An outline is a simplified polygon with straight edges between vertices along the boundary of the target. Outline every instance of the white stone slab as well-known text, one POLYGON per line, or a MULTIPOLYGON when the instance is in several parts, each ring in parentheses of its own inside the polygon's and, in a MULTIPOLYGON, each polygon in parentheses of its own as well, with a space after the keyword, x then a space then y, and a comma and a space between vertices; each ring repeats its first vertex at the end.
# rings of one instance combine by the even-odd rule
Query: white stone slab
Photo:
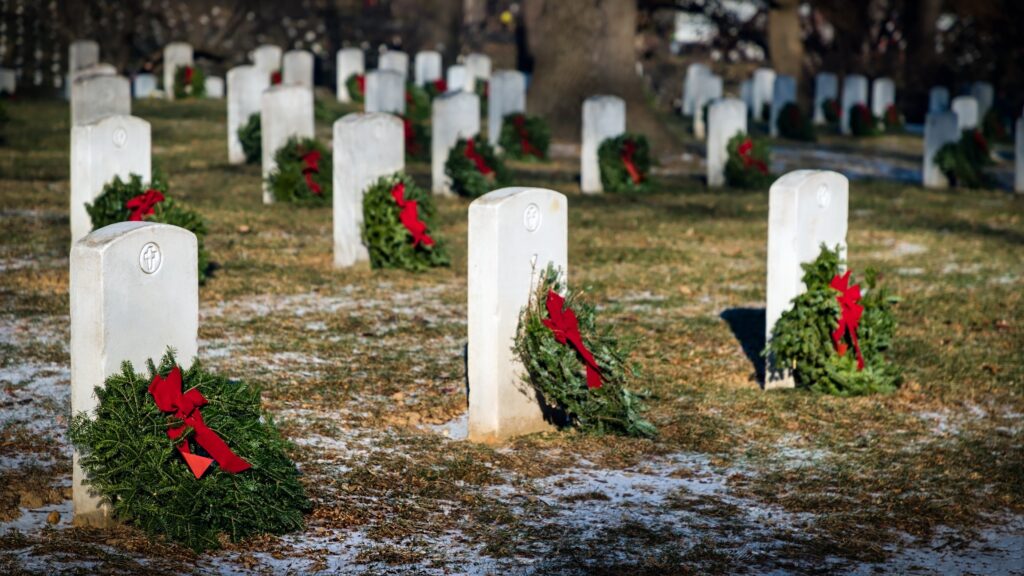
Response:
POLYGON ((292 84, 307 87, 305 88, 314 89, 314 57, 312 53, 304 50, 292 50, 284 53, 283 57, 282 82, 286 84, 292 84))
POLYGON ((1015 181, 1014 190, 1018 193, 1024 193, 1024 117, 1020 117, 1016 122, 1015 127, 1015 181))
POLYGON ((696 99, 702 83, 702 78, 711 75, 711 71, 705 64, 699 63, 693 63, 687 67, 683 86, 682 105, 682 111, 685 116, 694 116, 695 107, 694 103, 696 99))
POLYGON ((489 80, 492 72, 492 62, 490 57, 484 54, 478 53, 470 53, 465 60, 465 65, 467 72, 467 89, 471 90, 475 90, 476 80, 489 80))
POLYGON ((76 79, 71 89, 71 113, 72 125, 89 124, 107 116, 131 114, 131 90, 129 80, 122 76, 106 75, 83 76, 76 79))
POLYGON ((850 108, 857 104, 868 105, 868 82, 867 78, 861 75, 854 74, 844 77, 842 90, 840 128, 842 134, 850 134, 850 108))
POLYGON ((204 87, 205 85, 206 98, 211 99, 223 99, 225 95, 225 83, 223 78, 212 76, 205 78, 204 87))
POLYGON ((624 100, 616 96, 599 95, 587 98, 583 103, 582 118, 581 177, 581 189, 583 193, 594 194, 603 192, 598 161, 598 149, 604 140, 623 134, 626 130, 626 108, 624 100))
POLYGON ((253 50, 250 56, 253 65, 263 71, 269 79, 273 72, 281 71, 282 57, 282 50, 279 46, 273 45, 261 45, 253 50))
POLYGON ((351 96, 348 92, 346 83, 349 77, 354 74, 364 74, 365 70, 365 60, 363 51, 358 48, 346 48, 338 51, 336 57, 337 83, 336 94, 339 102, 351 102, 351 96))
POLYGON ((270 76, 261 69, 253 65, 243 65, 230 69, 227 74, 227 135, 229 164, 244 164, 246 160, 244 151, 238 136, 238 129, 247 123, 251 115, 261 113, 261 95, 270 85, 270 76))
POLYGON ((715 101, 721 99, 723 94, 723 81, 721 76, 711 74, 699 78, 700 83, 697 88, 697 93, 694 100, 693 129, 694 135, 697 139, 703 140, 706 135, 706 131, 705 120, 703 112, 705 105, 715 101))
POLYGON ((391 70, 375 70, 366 74, 365 81, 365 95, 364 108, 366 112, 379 112, 392 113, 404 116, 406 111, 405 80, 401 73, 391 70))
POLYGON ((890 105, 895 105, 895 86, 892 78, 882 77, 874 79, 872 83, 872 91, 871 104, 872 114, 879 118, 883 118, 890 105))
POLYGON ((176 70, 181 67, 190 66, 194 66, 193 55, 193 49, 190 44, 182 42, 174 42, 165 46, 163 53, 163 67, 164 89, 169 100, 174 100, 174 81, 176 70))
POLYGON ((709 187, 721 187, 725 185, 724 167, 728 159, 727 147, 729 140, 737 134, 747 132, 747 109, 743 101, 733 98, 727 98, 714 103, 709 107, 708 120, 708 135, 706 145, 706 165, 707 183, 709 187))
POLYGON ((398 72, 402 77, 403 83, 407 82, 409 75, 409 58, 408 54, 402 51, 394 50, 390 50, 380 55, 378 66, 378 70, 388 70, 398 72))
POLYGON ((974 96, 978 104, 978 115, 979 121, 984 119, 988 111, 992 107, 994 100, 994 89, 992 84, 987 82, 980 81, 974 82, 971 86, 971 95, 974 96))
POLYGON ((977 128, 980 120, 979 107, 977 99, 972 96, 958 96, 952 100, 951 109, 958 117, 958 125, 960 130, 967 130, 977 128))
MULTIPOLYGON (((179 363, 187 369, 197 355, 198 307, 197 239, 192 232, 175 226, 146 222, 121 222, 99 229, 74 244, 70 258, 71 414, 94 412, 99 403, 93 389, 103 386, 106 378, 121 371, 121 362, 130 361, 135 371, 147 374, 147 359, 158 363, 169 347, 174 349, 179 363)), ((88 480, 79 465, 79 453, 73 453, 73 511, 75 525, 107 526, 113 523, 110 509, 89 493, 88 480)))
POLYGON ((415 85, 422 87, 443 77, 442 55, 436 51, 421 51, 416 54, 414 62, 415 70, 415 85))
POLYGON ((958 125, 957 115, 949 111, 943 112, 929 113, 926 118, 924 133, 924 147, 922 177, 923 185, 928 188, 946 188, 950 185, 948 179, 934 162, 934 155, 947 143, 959 141, 960 131, 958 125))
POLYGON ((499 70, 492 74, 488 90, 488 142, 493 146, 497 146, 504 118, 507 114, 520 113, 526 113, 526 77, 522 72, 511 70, 499 70))
POLYGON ((763 112, 765 104, 771 105, 775 82, 776 72, 769 68, 760 68, 754 71, 752 87, 753 95, 753 104, 754 108, 751 112, 753 118, 762 121, 767 120, 763 112))
POLYGON ((266 177, 277 167, 273 156, 291 137, 310 138, 315 137, 314 112, 314 102, 312 89, 297 85, 277 85, 266 89, 261 96, 261 130, 263 197, 264 204, 271 204, 275 199, 266 184, 266 177))
MULTIPOLYGON (((806 290, 802 280, 801 264, 814 260, 819 255, 822 242, 831 248, 840 245, 845 255, 848 214, 849 185, 846 177, 832 171, 798 170, 784 175, 772 184, 769 194, 766 327, 766 342, 770 342, 772 329, 783 313, 790 308, 792 299, 806 290)), ((792 374, 773 375, 770 357, 764 389, 794 387, 792 374)))
POLYGON ((348 267, 360 262, 369 260, 369 254, 361 238, 363 219, 363 199, 365 191, 380 178, 405 169, 404 123, 396 116, 380 113, 351 113, 333 123, 333 209, 334 267, 348 267))
POLYGON ((942 86, 932 87, 929 93, 929 112, 931 113, 948 111, 950 106, 950 92, 946 87, 942 86))
POLYGON ((74 72, 92 66, 99 63, 100 49, 98 43, 92 40, 77 40, 69 44, 68 53, 68 72, 74 72))
POLYGON ((448 68, 446 78, 447 87, 449 92, 461 90, 468 91, 474 91, 469 85, 471 81, 471 77, 468 72, 465 66, 461 65, 453 65, 448 68))
POLYGON ((550 429, 535 391, 524 378, 525 371, 512 348, 521 310, 528 302, 540 275, 549 263, 567 272, 567 201, 564 195, 550 190, 535 188, 503 188, 489 193, 475 200, 469 207, 468 256, 468 326, 469 440, 480 442, 496 442, 515 436, 550 429))
POLYGON ((452 148, 460 138, 469 139, 480 133, 480 101, 476 93, 461 91, 451 92, 439 96, 434 99, 432 105, 431 156, 432 193, 442 195, 452 195, 450 179, 445 175, 445 164, 452 148))
POLYGON ((15 70, 8 68, 4 68, 0 67, 0 95, 6 94, 7 95, 12 95, 16 94, 17 88, 17 78, 15 70))
POLYGON ((779 136, 778 122, 778 118, 782 110, 787 104, 797 102, 797 97, 796 93, 797 89, 796 79, 788 75, 780 74, 776 76, 773 89, 770 112, 770 136, 775 137, 779 136))
POLYGON ((72 244, 87 235, 92 229, 92 223, 84 204, 92 203, 101 192, 104 186, 118 176, 124 181, 133 173, 141 176, 144 182, 149 182, 151 175, 151 133, 150 124, 142 119, 126 115, 105 117, 93 123, 73 126, 71 131, 70 218, 72 244))
POLYGON ((752 110, 754 104, 753 99, 753 82, 750 78, 742 82, 740 88, 741 99, 747 107, 748 113, 752 110))
POLYGON ((815 125, 822 125, 826 124, 826 119, 823 107, 824 103, 829 100, 834 100, 838 101, 839 96, 838 91, 838 79, 836 75, 831 73, 824 72, 816 74, 815 79, 814 106, 813 121, 815 125))
POLYGON ((133 96, 137 99, 144 99, 153 96, 157 89, 157 79, 155 75, 148 73, 139 73, 133 80, 133 96))

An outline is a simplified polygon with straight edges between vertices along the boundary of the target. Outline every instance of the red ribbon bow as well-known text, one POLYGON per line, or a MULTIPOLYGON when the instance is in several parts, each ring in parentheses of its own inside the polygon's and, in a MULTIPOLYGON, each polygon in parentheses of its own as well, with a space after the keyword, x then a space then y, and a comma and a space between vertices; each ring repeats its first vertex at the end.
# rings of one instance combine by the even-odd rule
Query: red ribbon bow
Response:
POLYGON ((545 302, 549 317, 543 320, 543 324, 553 332, 556 339, 560 344, 570 343, 582 358, 586 366, 587 387, 591 389, 601 388, 602 384, 600 370, 594 357, 584 344, 579 330, 577 318, 573 310, 564 308, 565 302, 564 298, 550 289, 545 302))
POLYGON ((322 189, 320 185, 313 180, 313 174, 318 174, 319 170, 318 163, 321 157, 319 150, 313 150, 301 156, 304 164, 303 173, 307 186, 313 194, 318 196, 322 195, 322 189))
POLYGON ((360 95, 365 95, 365 77, 362 73, 356 76, 356 82, 358 91, 360 95))
POLYGON ((400 208, 399 218, 404 227, 408 230, 412 237, 414 247, 422 243, 424 246, 430 246, 434 244, 433 240, 427 233, 427 225, 418 218, 418 205, 416 200, 404 200, 405 186, 403 182, 398 182, 391 188, 391 194, 397 204, 400 208))
POLYGON ((738 147, 738 152, 744 163, 744 167, 753 167, 763 174, 767 174, 768 172, 766 162, 751 156, 753 148, 753 143, 750 138, 746 138, 738 147))
POLYGON ((189 427, 193 429, 196 443, 206 451, 212 458, 192 454, 187 440, 180 442, 177 448, 198 480, 214 460, 227 472, 234 474, 249 469, 251 465, 231 451, 227 444, 212 430, 204 423, 199 408, 207 404, 206 398, 195 388, 182 393, 182 378, 180 368, 176 365, 165 379, 158 374, 154 377, 148 389, 160 411, 173 414, 174 418, 181 420, 183 425, 167 429, 167 436, 175 441, 183 435, 189 427))
POLYGON ((444 78, 440 78, 433 81, 434 90, 439 94, 447 92, 447 83, 444 78))
POLYGON ((281 84, 282 80, 282 75, 280 71, 274 71, 271 75, 271 84, 276 85, 281 84))
POLYGON ((187 84, 191 84, 194 72, 192 66, 186 66, 184 70, 184 82, 187 86, 187 84))
POLYGON ((410 119, 402 116, 403 124, 406 154, 413 156, 416 156, 419 151, 419 145, 416 138, 416 132, 415 127, 410 119))
POLYGON ((860 303, 861 295, 859 285, 848 286, 851 272, 847 271, 843 276, 836 275, 831 281, 830 286, 841 293, 837 297, 841 312, 837 329, 832 334, 833 342, 840 356, 845 354, 847 347, 843 340, 845 333, 849 333, 857 358, 858 371, 864 369, 864 362, 857 338, 857 330, 864 308, 860 303))
POLYGON ((523 154, 532 155, 538 158, 542 158, 542 154, 539 149, 533 146, 529 139, 529 134, 526 128, 526 120, 525 116, 521 114, 514 115, 513 122, 520 140, 520 144, 523 154))
POLYGON ((130 221, 143 221, 144 217, 153 214, 155 210, 155 205, 165 200, 164 194, 154 189, 149 189, 144 193, 136 196, 126 201, 125 208, 132 211, 128 219, 130 221))
POLYGON ((486 161, 480 153, 475 150, 475 139, 469 139, 466 144, 464 155, 475 163, 477 170, 484 175, 489 175, 493 173, 493 169, 486 164, 486 161))
POLYGON ((625 168, 629 174, 631 179, 634 184, 638 184, 643 181, 643 176, 637 168, 633 160, 634 155, 637 150, 637 144, 632 140, 626 140, 623 145, 623 149, 621 154, 621 158, 624 164, 625 168))
POLYGON ((988 146, 987 141, 984 136, 981 130, 975 129, 973 133, 973 137, 975 144, 984 152, 982 153, 988 154, 988 146))

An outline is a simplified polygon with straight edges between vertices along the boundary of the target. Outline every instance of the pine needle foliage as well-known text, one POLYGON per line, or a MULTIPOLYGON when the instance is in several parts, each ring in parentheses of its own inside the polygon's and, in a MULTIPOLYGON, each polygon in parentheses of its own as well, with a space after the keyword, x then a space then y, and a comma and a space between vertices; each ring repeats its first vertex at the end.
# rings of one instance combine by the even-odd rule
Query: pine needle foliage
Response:
POLYGON ((195 98, 202 98, 206 96, 205 81, 205 74, 200 68, 193 66, 180 66, 175 69, 173 91, 176 99, 195 98), (192 76, 189 82, 186 82, 186 72, 190 68, 192 72, 192 76))
MULTIPOLYGON (((853 396, 893 392, 903 380, 899 367, 887 361, 884 355, 892 346, 896 325, 893 308, 899 299, 878 285, 878 273, 871 269, 866 270, 861 302, 864 309, 857 332, 858 340, 865 363, 863 370, 858 370, 856 357, 849 336, 845 336, 849 348, 842 357, 836 350, 830 334, 838 327, 840 309, 837 299, 839 292, 831 287, 830 283, 844 265, 838 245, 834 250, 822 245, 820 254, 814 261, 803 264, 803 281, 808 290, 793 299, 791 308, 784 313, 775 325, 764 355, 773 358, 772 366, 779 370, 792 370, 797 386, 836 396, 853 396)), ((857 283, 851 274, 850 285, 857 283)))
POLYGON ((542 161, 547 160, 551 137, 550 130, 545 121, 538 116, 531 116, 520 113, 515 113, 504 116, 498 143, 506 157, 524 161, 542 161), (523 135, 529 146, 524 146, 523 135))
POLYGON ((415 123, 424 124, 430 120, 431 116, 431 96, 425 88, 417 86, 413 83, 408 83, 406 87, 406 116, 415 123))
POLYGON ((597 435, 610 434, 638 437, 654 437, 656 428, 640 416, 644 409, 640 395, 630 391, 626 386, 641 379, 640 366, 630 360, 631 344, 619 340, 606 328, 598 328, 595 307, 586 301, 580 292, 568 288, 559 270, 549 265, 543 272, 535 292, 521 312, 513 349, 526 368, 526 384, 537 391, 546 405, 564 413, 569 425, 585 433, 597 435), (546 300, 549 289, 564 296, 566 308, 575 311, 584 344, 594 356, 600 369, 603 386, 591 389, 587 387, 584 363, 571 345, 559 343, 554 334, 543 322, 547 317, 546 300))
POLYGON ((776 178, 770 173, 770 148, 765 140, 751 137, 739 131, 727 144, 727 159, 724 171, 726 181, 730 187, 742 189, 760 189, 767 190, 776 178), (749 139, 752 146, 745 159, 739 152, 740 148, 749 139))
POLYGON ((599 169, 603 190, 610 193, 632 194, 646 192, 649 187, 650 155, 648 141, 644 135, 632 133, 625 133, 616 137, 603 140, 598 149, 598 159, 599 169), (627 149, 627 143, 632 143, 635 148, 631 159, 640 178, 639 182, 635 182, 627 169, 624 159, 627 149))
POLYGON ((365 95, 360 85, 365 81, 365 76, 362 74, 355 73, 357 74, 351 74, 346 80, 346 86, 350 99, 354 103, 363 103, 365 95))
MULTIPOLYGON (((197 480, 165 432, 181 423, 158 409, 147 389, 155 374, 166 376, 177 362, 169 349, 157 367, 150 359, 147 376, 136 372, 130 362, 123 362, 121 372, 110 376, 95 392, 99 401, 95 414, 74 414, 69 437, 81 456, 79 462, 89 478, 92 489, 110 505, 115 518, 138 527, 153 537, 161 537, 196 551, 219 548, 222 535, 234 542, 256 534, 282 534, 304 528, 303 513, 312 509, 294 464, 285 454, 290 445, 280 434, 272 420, 261 411, 259 389, 205 371, 198 361, 183 373, 183 391, 196 387, 209 402, 200 409, 204 422, 226 442, 233 452, 250 463, 252 468, 237 474, 226 473, 214 464, 197 480)), ((193 441, 192 452, 206 455, 193 441)), ((193 435, 191 428, 182 438, 186 441, 193 435)))
POLYGON ((113 180, 105 185, 101 193, 92 204, 86 204, 86 210, 91 219, 94 230, 119 222, 128 221, 132 211, 125 206, 129 200, 143 194, 150 188, 160 191, 166 197, 163 201, 155 205, 153 213, 144 217, 144 221, 174 225, 190 231, 196 235, 198 248, 198 276, 200 284, 205 283, 210 269, 209 254, 205 248, 206 224, 202 217, 195 211, 177 202, 168 195, 166 182, 157 175, 148 186, 143 183, 140 174, 131 174, 126 182, 115 176, 113 180))
POLYGON ((968 188, 984 188, 992 185, 992 179, 984 172, 985 168, 993 163, 990 155, 988 143, 981 131, 976 129, 963 130, 959 141, 943 145, 935 155, 934 160, 939 169, 944 173, 953 185, 968 188))
POLYGON ((362 239, 369 252, 372 268, 392 268, 418 272, 424 271, 432 267, 450 266, 450 259, 444 241, 437 237, 433 225, 435 212, 432 195, 416 185, 411 177, 400 172, 389 176, 382 177, 365 192, 363 198, 363 218, 362 239), (392 188, 400 182, 405 184, 404 197, 406 201, 417 201, 419 219, 425 223, 434 244, 429 246, 422 244, 414 245, 410 234, 399 218, 401 210, 391 193, 392 188))
POLYGON ((851 134, 858 137, 875 136, 879 134, 878 121, 866 104, 858 103, 850 107, 848 111, 850 115, 849 120, 849 126, 851 134))
POLYGON ((478 135, 473 138, 475 151, 483 158, 485 163, 493 172, 489 174, 483 174, 472 159, 466 156, 467 140, 460 138, 450 151, 445 166, 445 173, 451 180, 451 190, 460 196, 471 198, 476 198, 491 191, 506 186, 510 180, 508 169, 485 138, 478 135))
POLYGON ((792 140, 812 142, 816 140, 815 130, 810 118, 804 115, 799 106, 794 102, 789 102, 779 112, 776 122, 779 135, 784 138, 792 140))
POLYGON ((261 127, 261 118, 259 113, 252 113, 245 124, 238 128, 237 134, 246 159, 246 163, 253 164, 261 162, 262 156, 261 127))
POLYGON ((333 179, 332 172, 333 163, 331 152, 322 144, 313 138, 300 138, 292 136, 275 154, 276 167, 267 177, 268 187, 276 201, 305 206, 322 206, 331 204, 333 179), (317 195, 307 182, 304 171, 306 165, 302 157, 313 151, 318 151, 320 155, 317 172, 312 175, 313 181, 320 186, 321 192, 317 195))

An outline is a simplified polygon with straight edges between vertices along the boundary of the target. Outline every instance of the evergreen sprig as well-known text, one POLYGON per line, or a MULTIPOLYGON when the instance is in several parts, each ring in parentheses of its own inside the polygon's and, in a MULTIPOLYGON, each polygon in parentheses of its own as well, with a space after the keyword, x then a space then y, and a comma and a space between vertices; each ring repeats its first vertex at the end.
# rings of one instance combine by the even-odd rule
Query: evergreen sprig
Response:
POLYGON ((365 82, 365 76, 362 74, 355 73, 357 74, 351 74, 346 80, 346 87, 351 101, 355 103, 362 103, 365 98, 365 94, 360 88, 360 82, 365 82))
POLYGON ((450 151, 445 164, 445 173, 451 180, 451 190, 461 196, 469 198, 476 198, 493 190, 506 186, 510 179, 508 169, 484 137, 478 135, 473 138, 475 152, 483 158, 485 164, 494 172, 486 175, 480 172, 473 160, 466 156, 467 140, 460 138, 450 151))
POLYGON ((796 102, 791 102, 782 107, 776 120, 778 132, 783 138, 800 141, 807 141, 811 142, 816 140, 816 136, 813 125, 810 118, 804 115, 799 106, 796 102))
POLYGON ((202 98, 206 96, 205 81, 205 74, 200 68, 193 66, 180 66, 175 69, 173 91, 176 99, 195 98, 202 98), (192 77, 190 82, 185 82, 185 77, 188 69, 192 69, 192 77))
POLYGON ((403 124, 406 157, 408 161, 427 161, 430 157, 430 129, 426 122, 418 121, 408 117, 401 117, 403 124))
POLYGON ((873 114, 866 104, 858 103, 850 107, 849 112, 849 125, 851 134, 858 137, 869 136, 874 136, 879 134, 878 125, 878 120, 873 114))
POLYGON ((598 159, 599 169, 603 190, 607 192, 628 194, 646 192, 649 187, 650 155, 648 141, 644 135, 632 133, 625 133, 618 136, 604 140, 598 148, 598 159), (624 156, 628 143, 632 143, 635 147, 632 157, 632 162, 640 177, 640 182, 634 182, 625 165, 624 156))
POLYGON ((372 268, 395 268, 418 272, 433 267, 450 266, 450 259, 443 240, 438 238, 434 226, 434 208, 432 195, 415 185, 412 178, 402 173, 381 178, 364 193, 362 239, 369 252, 372 268), (419 219, 425 223, 434 244, 429 247, 423 244, 413 245, 412 237, 399 218, 401 210, 390 192, 399 181, 405 184, 404 197, 406 201, 417 201, 419 219))
POLYGON ((514 159, 532 161, 542 161, 547 159, 551 139, 550 130, 545 121, 537 116, 530 116, 520 113, 515 113, 504 116, 499 139, 499 144, 505 156, 514 159), (523 146, 523 135, 529 146, 523 146), (521 123, 523 134, 519 132, 521 123))
POLYGON ((837 125, 841 119, 841 106, 838 100, 834 98, 830 98, 823 101, 821 105, 826 123, 833 126, 837 125))
POLYGON ((210 267, 209 255, 205 248, 206 224, 202 217, 195 211, 177 202, 168 195, 166 182, 156 176, 149 185, 145 185, 139 174, 131 174, 126 182, 118 176, 106 184, 98 197, 90 204, 86 204, 86 210, 90 217, 94 230, 119 222, 128 221, 132 211, 125 206, 130 199, 143 194, 149 189, 155 189, 164 194, 165 199, 154 206, 154 213, 143 217, 145 221, 174 225, 190 231, 196 235, 198 251, 198 277, 201 284, 206 281, 210 267))
POLYGON ((245 155, 246 163, 252 164, 261 162, 262 156, 261 127, 261 117, 259 112, 250 115, 248 121, 243 125, 238 128, 237 133, 240 143, 245 155))
MULTIPOLYGON (((840 309, 837 299, 838 292, 829 285, 843 265, 838 245, 834 250, 822 244, 820 255, 813 261, 803 264, 805 292, 793 299, 791 308, 784 312, 773 328, 770 341, 764 352, 765 356, 772 358, 772 365, 776 371, 791 370, 798 386, 824 393, 841 396, 854 396, 895 391, 902 379, 899 367, 887 361, 884 355, 892 346, 896 325, 893 308, 899 299, 877 285, 878 273, 870 268, 866 271, 860 304, 865 308, 857 331, 858 342, 865 362, 863 370, 859 370, 852 344, 842 357, 836 350, 830 334, 838 327, 840 309)), ((850 285, 856 284, 851 274, 850 285)))
POLYGON ((882 119, 884 128, 886 133, 902 133, 904 130, 904 123, 903 118, 895 104, 890 104, 886 109, 882 119))
POLYGON ((407 83, 405 95, 406 101, 406 116, 415 123, 420 124, 424 124, 430 120, 431 116, 431 97, 425 88, 417 86, 413 83, 407 83))
POLYGON ((267 177, 268 187, 276 201, 309 206, 322 206, 331 204, 333 179, 332 172, 333 163, 331 154, 323 144, 313 138, 301 138, 292 136, 275 154, 276 167, 267 177), (321 187, 317 195, 307 182, 305 173, 306 165, 302 157, 313 151, 317 151, 321 154, 317 165, 318 171, 312 175, 313 182, 321 187))
MULTIPOLYGON (((155 374, 166 376, 177 363, 169 350, 157 368, 150 359, 148 376, 135 372, 130 362, 123 362, 121 372, 112 375, 95 390, 98 402, 95 414, 79 413, 73 417, 69 438, 81 455, 80 462, 93 490, 111 506, 114 517, 139 527, 151 536, 159 536, 197 551, 218 548, 221 534, 235 541, 262 533, 282 534, 304 528, 303 513, 311 509, 293 462, 285 454, 290 445, 280 434, 272 420, 261 412, 259 389, 205 371, 197 360, 183 375, 183 391, 196 387, 209 402, 200 409, 204 422, 228 444, 232 451, 252 465, 251 469, 232 475, 213 465, 199 480, 195 477, 165 432, 181 422, 160 411, 147 389, 155 374)), ((192 453, 206 454, 192 441, 192 453)), ((185 442, 193 435, 190 428, 184 437, 185 442)))
POLYGON ((727 142, 727 158, 724 173, 728 185, 733 188, 748 189, 768 189, 775 179, 770 170, 770 149, 766 141, 746 135, 742 132, 738 132, 727 142), (749 139, 752 147, 747 155, 748 161, 739 152, 740 148, 749 139))
POLYGON ((988 143, 981 130, 976 129, 962 130, 960 141, 944 144, 935 155, 934 160, 939 169, 944 173, 953 185, 969 188, 983 188, 992 185, 992 179, 984 172, 985 168, 993 163, 990 154, 988 143))
POLYGON ((640 416, 644 409, 640 395, 630 391, 626 386, 641 379, 640 366, 628 358, 632 347, 612 335, 610 330, 598 328, 595 308, 585 300, 580 292, 567 287, 559 270, 550 265, 542 272, 541 279, 529 302, 521 312, 513 349, 526 369, 526 384, 535 388, 547 406, 564 412, 569 425, 589 434, 615 434, 639 437, 653 437, 656 433, 655 427, 640 416), (587 387, 584 364, 572 345, 559 343, 554 334, 543 322, 548 316, 545 304, 549 289, 564 295, 566 308, 575 312, 583 342, 596 359, 602 378, 602 387, 592 389, 587 387))

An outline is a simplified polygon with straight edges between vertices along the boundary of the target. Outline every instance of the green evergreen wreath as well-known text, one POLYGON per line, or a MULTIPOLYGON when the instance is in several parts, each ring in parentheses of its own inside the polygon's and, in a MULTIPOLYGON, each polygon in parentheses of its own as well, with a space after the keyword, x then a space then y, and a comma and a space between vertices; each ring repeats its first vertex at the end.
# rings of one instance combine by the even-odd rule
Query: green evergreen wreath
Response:
POLYGON ((360 103, 364 102, 365 96, 365 75, 356 73, 357 74, 351 74, 346 80, 346 87, 351 101, 355 103, 360 103))
POLYGON ((504 116, 499 139, 499 144, 505 156, 519 160, 547 160, 551 138, 550 130, 544 120, 537 116, 530 116, 520 113, 515 113, 504 116))
POLYGON ((246 162, 251 164, 261 162, 262 153, 261 132, 261 117, 259 112, 250 115, 248 121, 237 129, 237 134, 246 158, 246 162))
POLYGON ((145 195, 148 190, 153 189, 162 194, 165 198, 152 206, 152 213, 143 216, 142 220, 178 226, 196 234, 198 250, 198 277, 201 284, 207 279, 210 266, 209 255, 205 248, 206 225, 202 217, 196 212, 168 197, 166 183, 155 177, 149 185, 144 185, 139 174, 131 174, 127 181, 123 181, 117 176, 105 185, 100 194, 91 204, 86 204, 85 208, 91 219, 94 230, 116 223, 131 220, 133 210, 125 206, 132 199, 145 195))
MULTIPOLYGON (((841 293, 829 285, 839 273, 843 263, 838 246, 833 250, 822 244, 820 255, 814 261, 801 265, 804 271, 803 282, 807 288, 806 292, 794 298, 790 309, 784 312, 773 328, 771 338, 763 354, 772 357, 774 367, 792 370, 797 385, 819 392, 841 396, 853 396, 894 391, 902 381, 900 368, 886 360, 884 354, 892 345, 896 324, 892 309, 899 299, 883 288, 877 286, 878 274, 870 268, 865 273, 866 290, 860 302, 864 309, 856 334, 865 365, 860 371, 849 334, 844 334, 843 342, 850 347, 843 356, 838 353, 830 335, 838 328, 841 311, 836 297, 841 293)), ((856 283, 851 276, 849 286, 856 283)))
POLYGON ((450 151, 445 164, 445 173, 451 180, 451 190, 462 197, 476 198, 493 190, 506 186, 509 181, 509 174, 505 165, 485 139, 478 135, 473 138, 474 152, 482 158, 485 166, 491 170, 490 174, 485 174, 479 169, 475 160, 467 156, 467 150, 468 140, 460 138, 450 151))
POLYGON ((364 194, 362 239, 369 252, 371 267, 376 268, 392 268, 420 272, 432 267, 449 266, 450 260, 444 241, 437 238, 434 232, 434 208, 432 195, 415 185, 411 177, 399 172, 393 175, 380 178, 364 194), (404 201, 416 201, 418 219, 426 224, 426 230, 433 243, 416 243, 413 236, 401 220, 402 209, 391 192, 398 183, 404 184, 404 201))
POLYGON ((432 100, 438 96, 445 94, 448 90, 447 81, 443 78, 439 78, 432 81, 426 82, 423 88, 425 89, 431 100, 432 100))
POLYGON ((272 193, 276 201, 309 206, 320 206, 332 204, 332 169, 333 163, 331 154, 324 145, 311 138, 291 137, 275 154, 276 167, 267 177, 268 188, 272 193), (312 153, 319 153, 315 171, 311 171, 308 163, 303 158, 312 153))
POLYGON ((992 185, 992 179, 984 172, 984 168, 992 164, 988 142, 981 131, 977 129, 962 131, 960 141, 943 145, 935 155, 934 160, 939 169, 943 172, 954 186, 970 188, 983 188, 992 185))
POLYGON ((857 137, 878 135, 878 119, 874 116, 869 108, 864 103, 858 103, 850 107, 849 114, 850 114, 849 125, 851 134, 857 137))
POLYGON ((1013 131, 1013 121, 1003 117, 997 109, 993 105, 986 113, 983 119, 982 126, 983 133, 987 141, 1008 143, 1012 141, 1013 131))
POLYGON ((779 135, 788 139, 802 141, 814 141, 816 138, 814 128, 810 119, 803 114, 799 106, 794 102, 788 102, 780 111, 776 122, 779 135))
POLYGON ((899 133, 903 132, 904 126, 903 118, 894 104, 890 104, 886 109, 882 119, 885 130, 888 133, 899 133))
POLYGON ((431 116, 431 98, 428 92, 424 88, 416 86, 414 83, 407 83, 405 95, 406 101, 406 116, 415 123, 420 124, 424 124, 430 120, 431 116))
MULTIPOLYGON (((296 468, 285 452, 291 447, 260 407, 260 390, 206 371, 197 360, 182 376, 182 393, 195 387, 209 402, 199 408, 203 421, 252 467, 234 475, 214 465, 197 479, 166 432, 182 422, 160 411, 148 389, 156 373, 165 378, 177 363, 169 350, 157 368, 150 359, 148 376, 135 372, 130 362, 123 362, 121 372, 110 376, 95 392, 99 402, 94 414, 80 413, 73 416, 69 437, 81 456, 79 461, 94 491, 110 504, 115 518, 139 527, 152 537, 160 536, 198 552, 220 547, 219 536, 224 535, 234 542, 259 533, 282 534, 304 528, 303 513, 311 509, 296 468)), ((191 445, 193 454, 205 455, 194 441, 194 430, 189 426, 184 437, 191 445)))
POLYGON ((826 122, 830 125, 837 125, 841 118, 841 113, 842 113, 840 104, 837 99, 831 98, 823 101, 821 105, 826 122))
POLYGON ((634 193, 647 191, 648 185, 648 175, 650 167, 649 145, 644 135, 629 133, 625 133, 616 137, 603 140, 598 149, 598 160, 601 180, 603 188, 606 192, 621 193, 634 193), (628 156, 631 161, 635 172, 636 178, 630 173, 626 160, 628 156))
POLYGON ((408 117, 399 116, 403 122, 403 126, 405 143, 405 152, 407 160, 412 161, 425 161, 429 160, 430 154, 430 132, 428 127, 425 122, 418 122, 408 117))
POLYGON ((173 91, 176 99, 193 98, 202 98, 206 95, 205 84, 205 75, 202 70, 194 66, 180 66, 175 69, 173 91))
POLYGON ((563 412, 569 425, 589 434, 615 434, 648 438, 656 434, 655 427, 640 416, 644 409, 640 395, 630 392, 626 385, 641 379, 639 365, 629 360, 631 348, 612 335, 609 329, 598 329, 595 307, 587 302, 579 291, 568 289, 559 271, 550 265, 544 270, 537 288, 521 312, 513 349, 527 370, 525 384, 533 387, 548 407, 563 412), (548 298, 551 291, 564 297, 564 309, 575 313, 582 342, 595 359, 601 378, 601 387, 589 388, 581 352, 568 342, 559 342, 553 329, 544 323, 549 319, 548 298))
POLYGON ((770 150, 768 144, 763 140, 750 137, 742 132, 738 132, 729 141, 727 145, 728 156, 724 171, 726 181, 730 187, 744 189, 767 189, 774 181, 774 177, 770 171, 770 150))

